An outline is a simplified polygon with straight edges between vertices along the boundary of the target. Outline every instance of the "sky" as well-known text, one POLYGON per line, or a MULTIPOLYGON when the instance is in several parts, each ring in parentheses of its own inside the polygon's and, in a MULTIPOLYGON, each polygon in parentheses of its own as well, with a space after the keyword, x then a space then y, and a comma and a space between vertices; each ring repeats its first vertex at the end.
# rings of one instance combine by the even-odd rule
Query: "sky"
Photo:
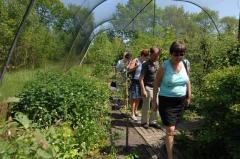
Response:
MULTIPOLYGON (((221 18, 225 16, 233 16, 237 18, 239 17, 240 7, 240 0, 188 0, 198 4, 203 7, 207 7, 213 10, 214 10, 218 11, 220 18, 221 18)), ((100 20, 98 19, 103 19, 108 17, 116 11, 116 5, 119 3, 125 3, 129 0, 107 0, 104 2, 96 8, 94 12, 96 21, 100 20)), ((192 4, 185 2, 178 2, 171 0, 156 0, 158 6, 159 6, 163 7, 171 5, 176 5, 180 7, 183 6, 186 12, 200 12, 201 10, 200 8, 192 4)), ((77 4, 83 6, 87 6, 92 7, 94 3, 92 2, 98 2, 102 0, 60 0, 65 4, 70 4, 68 3, 77 4)), ((148 1, 146 0, 146 4, 148 1)))

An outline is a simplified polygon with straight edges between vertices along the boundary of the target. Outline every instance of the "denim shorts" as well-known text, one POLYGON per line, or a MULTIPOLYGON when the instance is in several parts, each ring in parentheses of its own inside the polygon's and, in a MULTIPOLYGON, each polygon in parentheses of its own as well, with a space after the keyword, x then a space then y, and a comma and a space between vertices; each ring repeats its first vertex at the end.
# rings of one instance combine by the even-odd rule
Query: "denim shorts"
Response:
POLYGON ((130 98, 133 99, 138 99, 142 98, 141 95, 141 90, 139 80, 133 80, 131 81, 130 90, 130 98))

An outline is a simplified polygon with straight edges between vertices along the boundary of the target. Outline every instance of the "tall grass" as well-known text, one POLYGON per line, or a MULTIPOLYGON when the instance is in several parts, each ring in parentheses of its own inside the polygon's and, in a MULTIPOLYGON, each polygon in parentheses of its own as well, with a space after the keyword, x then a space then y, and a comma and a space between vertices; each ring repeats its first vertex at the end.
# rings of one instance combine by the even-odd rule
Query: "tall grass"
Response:
MULTIPOLYGON (((55 71, 59 72, 64 71, 62 67, 62 64, 57 64, 49 63, 38 69, 25 69, 17 71, 9 72, 6 73, 2 82, 2 84, 0 84, 0 101, 3 101, 9 98, 9 97, 13 97, 20 93, 24 85, 29 81, 33 80, 37 73, 37 72, 42 71, 55 71)), ((82 67, 76 66, 75 66, 70 69, 71 73, 72 71, 75 72, 75 71, 79 72, 84 76, 90 76, 92 71, 92 67, 87 65, 83 65, 82 67)))
POLYGON ((10 97, 14 96, 21 91, 23 87, 26 82, 32 80, 34 77, 37 71, 38 70, 22 70, 20 71, 14 72, 10 72, 6 73, 3 80, 1 85, 0 86, 0 101, 6 100, 9 96, 10 97))
POLYGON ((87 77, 91 76, 92 75, 93 67, 92 65, 86 65, 88 64, 80 66, 75 66, 70 69, 70 72, 78 72, 83 75, 87 77))

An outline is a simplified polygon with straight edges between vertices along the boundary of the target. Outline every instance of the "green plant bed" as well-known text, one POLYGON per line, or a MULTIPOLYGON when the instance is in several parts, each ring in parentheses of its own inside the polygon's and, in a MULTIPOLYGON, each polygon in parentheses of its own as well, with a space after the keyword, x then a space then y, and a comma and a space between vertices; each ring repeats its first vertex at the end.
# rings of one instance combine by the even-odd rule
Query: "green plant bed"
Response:
POLYGON ((105 143, 108 134, 109 116, 108 118, 109 106, 109 93, 107 85, 106 85, 95 79, 87 78, 76 72, 71 73, 66 75, 59 73, 47 72, 49 73, 38 73, 37 78, 34 80, 26 84, 22 92, 19 94, 20 102, 12 106, 12 113, 21 112, 27 115, 32 120, 42 127, 50 126, 54 124, 65 122, 70 122, 71 126, 75 133, 75 138, 84 153, 102 147, 105 143))

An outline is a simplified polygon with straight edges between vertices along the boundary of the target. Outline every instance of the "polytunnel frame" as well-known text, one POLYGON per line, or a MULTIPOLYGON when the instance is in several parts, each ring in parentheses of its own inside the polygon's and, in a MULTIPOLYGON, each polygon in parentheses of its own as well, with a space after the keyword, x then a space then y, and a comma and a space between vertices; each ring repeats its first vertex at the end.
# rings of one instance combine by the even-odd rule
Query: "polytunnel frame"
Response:
MULTIPOLYGON (((23 17, 21 23, 18 28, 15 36, 11 46, 9 50, 9 51, 5 64, 4 64, 2 69, 0 73, 0 84, 2 84, 2 81, 8 65, 9 64, 11 59, 13 55, 13 52, 16 46, 16 44, 23 29, 25 23, 29 15, 35 1, 36 0, 30 0, 29 4, 23 17)), ((219 30, 215 22, 211 16, 203 7, 196 3, 186 0, 172 0, 175 1, 180 1, 190 3, 198 7, 206 13, 211 20, 215 27, 218 33, 218 35, 220 35, 219 30)), ((93 7, 90 11, 86 18, 87 20, 90 14, 91 15, 94 10, 103 3, 108 0, 102 0, 104 1, 100 1, 100 3, 93 7)), ((83 25, 81 25, 77 35, 71 47, 69 52, 71 52, 72 48, 77 37, 83 25)), ((156 4, 155 0, 154 1, 154 14, 153 29, 155 26, 155 8, 156 4)), ((239 29, 238 31, 240 32, 240 18, 239 21, 239 29)), ((240 34, 239 32, 238 35, 238 40, 240 40, 240 34)), ((149 3, 153 1, 154 0, 150 0, 149 3)), ((153 36, 154 34, 154 28, 153 30, 153 36)), ((96 29, 95 27, 93 30, 96 29)), ((85 25, 85 22, 84 23, 85 25)))
MULTIPOLYGON (((196 3, 192 2, 188 0, 172 0, 175 1, 184 2, 192 4, 200 8, 209 18, 213 24, 218 34, 219 40, 220 38, 220 32, 213 18, 208 12, 205 8, 200 5, 196 3)), ((154 34, 155 22, 155 16, 156 0, 151 0, 140 10, 141 11, 137 13, 132 19, 123 29, 124 30, 129 26, 142 11, 153 1, 154 3, 154 12, 153 29, 153 37, 155 33, 154 34)), ((82 49, 81 50, 81 54, 82 52, 86 46, 85 45, 89 45, 86 47, 88 48, 91 43, 91 39, 89 43, 89 39, 88 39, 82 49)), ((94 30, 99 26, 101 25, 97 25, 97 27, 93 28, 92 32, 89 34, 91 35, 94 30)), ((239 21, 239 29, 240 27, 240 19, 239 21)), ((85 56, 85 52, 82 54, 84 54, 83 57, 85 56)), ((105 22, 101 22, 104 23, 108 20, 103 21, 105 22)), ((82 63, 81 61, 80 63, 82 63)), ((80 30, 79 31, 80 33, 80 30)))
MULTIPOLYGON (((83 25, 80 25, 80 27, 77 33, 77 34, 74 39, 70 48, 68 52, 68 55, 66 60, 64 64, 64 68, 66 68, 67 62, 69 58, 75 43, 75 40, 76 42, 78 36, 79 36, 81 29, 83 29, 83 27, 86 23, 89 17, 93 12, 96 8, 106 1, 108 0, 103 0, 101 1, 99 2, 101 3, 96 4, 89 12, 84 18, 85 18, 85 22, 84 20, 83 25)), ((75 17, 79 10, 78 11, 77 10, 75 14, 74 18, 75 17)), ((84 3, 86 2, 85 0, 84 3)))
MULTIPOLYGON (((114 18, 110 18, 110 19, 105 20, 100 23, 93 28, 90 33, 89 35, 88 33, 89 38, 87 38, 85 44, 84 43, 83 47, 81 47, 79 52, 80 52, 81 55, 83 51, 84 53, 83 52, 83 57, 85 56, 86 52, 86 51, 90 45, 92 41, 94 38, 93 38, 90 40, 92 34, 94 34, 94 30, 105 23, 110 22, 108 21, 114 20, 114 18)), ((71 53, 70 51, 64 65, 65 72, 66 72, 72 67, 66 68, 68 59, 69 59, 71 53)), ((80 31, 80 29, 77 36, 76 37, 77 40, 77 37, 79 35, 80 31)), ((74 44, 73 42, 72 47, 73 49, 74 44)), ((102 30, 101 32, 103 32, 102 30)))
MULTIPOLYGON (((153 37, 154 35, 155 19, 155 14, 156 0, 153 1, 153 0, 150 0, 143 8, 138 11, 136 15, 132 18, 131 19, 129 22, 129 23, 126 24, 123 29, 119 29, 118 31, 123 30, 124 32, 127 28, 135 19, 152 1, 154 2, 154 14, 153 29, 153 37)), ((86 51, 87 51, 90 45, 96 36, 95 36, 90 40, 88 39, 86 43, 81 50, 81 54, 83 51, 83 59, 80 60, 80 65, 81 65, 83 60, 86 55, 86 51)), ((104 21, 99 24, 94 28, 93 29, 89 36, 93 34, 95 29, 99 27, 101 25, 112 20, 114 20, 114 18, 110 18, 110 19, 104 21)), ((108 30, 110 30, 110 27, 109 29, 105 29, 105 31, 108 30)), ((105 32, 103 31, 98 31, 101 32, 105 32)), ((80 33, 80 30, 79 31, 80 33)), ((98 33, 97 34, 98 36, 98 33)))
MULTIPOLYGON (((79 29, 79 30, 76 36, 73 41, 71 48, 69 51, 68 56, 65 62, 64 67, 66 73, 69 69, 70 68, 66 69, 65 69, 67 65, 67 62, 69 58, 73 48, 75 44, 75 42, 80 33, 81 30, 79 29)), ((144 7, 139 11, 138 12, 131 20, 123 29, 124 30, 129 26, 142 11, 154 0, 150 0, 145 6, 144 4, 144 7)), ((80 54, 84 54, 82 55, 85 56, 85 52, 83 52, 83 49, 87 47, 86 46, 84 45, 88 45, 87 48, 91 43, 90 41, 89 43, 89 39, 84 38, 84 39, 86 42, 80 50, 80 54)), ((94 30, 102 24, 114 18, 110 18, 110 19, 105 20, 99 24, 96 25, 88 35, 90 38, 90 36, 94 31, 94 30)), ((93 9, 92 9, 90 14, 88 15, 92 15, 91 14, 94 10, 95 9, 104 2, 108 0, 105 0, 97 6, 93 9)), ((155 0, 154 1, 154 22, 152 23, 155 23, 155 0)), ((83 25, 82 25, 79 27, 81 28, 85 25, 87 20, 89 16, 88 16, 85 21, 83 25)), ((153 34, 154 36, 154 31, 153 34)))

